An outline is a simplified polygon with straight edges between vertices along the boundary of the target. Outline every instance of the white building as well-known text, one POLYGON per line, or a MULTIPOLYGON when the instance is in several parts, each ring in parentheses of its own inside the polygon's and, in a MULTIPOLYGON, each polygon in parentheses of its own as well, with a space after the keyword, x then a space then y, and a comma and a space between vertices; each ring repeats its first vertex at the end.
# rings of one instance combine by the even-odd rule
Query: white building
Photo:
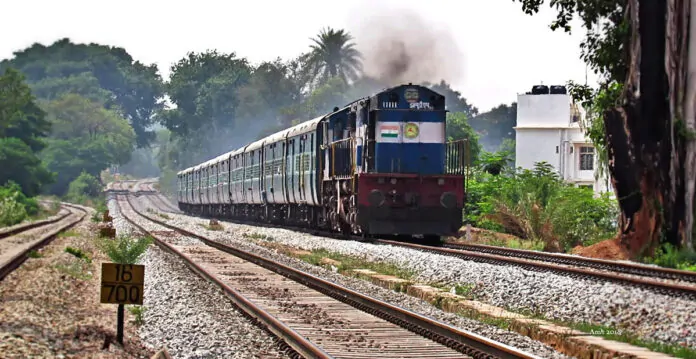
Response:
POLYGON ((589 186, 597 193, 611 190, 610 184, 607 178, 596 179, 595 175, 598 165, 595 149, 581 127, 581 113, 573 104, 564 86, 548 86, 539 85, 534 87, 532 92, 518 95, 517 110, 516 143, 516 151, 515 166, 527 169, 533 169, 534 163, 544 161, 553 165, 563 179, 579 186, 589 186))

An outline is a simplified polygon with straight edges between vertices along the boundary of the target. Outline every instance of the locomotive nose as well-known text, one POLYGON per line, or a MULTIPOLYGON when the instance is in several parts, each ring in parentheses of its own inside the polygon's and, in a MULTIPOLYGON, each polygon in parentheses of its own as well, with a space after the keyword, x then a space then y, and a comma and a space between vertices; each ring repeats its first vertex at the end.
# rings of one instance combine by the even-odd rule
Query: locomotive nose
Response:
POLYGON ((370 193, 368 197, 368 200, 371 205, 375 207, 378 207, 383 205, 385 201, 385 196, 383 192, 377 189, 373 189, 370 193))
POLYGON ((451 192, 445 192, 441 195, 440 200, 440 202, 443 207, 448 208, 453 208, 455 207, 457 203, 457 199, 455 194, 451 192))

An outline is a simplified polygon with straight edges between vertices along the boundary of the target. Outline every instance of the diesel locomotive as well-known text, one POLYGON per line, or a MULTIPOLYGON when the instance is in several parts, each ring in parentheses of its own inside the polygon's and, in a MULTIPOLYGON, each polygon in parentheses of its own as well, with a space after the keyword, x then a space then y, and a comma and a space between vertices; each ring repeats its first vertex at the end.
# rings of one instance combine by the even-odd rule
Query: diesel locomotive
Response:
POLYGON ((453 234, 462 226, 468 146, 465 140, 446 143, 446 120, 445 97, 425 87, 409 84, 384 90, 374 95, 360 99, 332 112, 286 129, 178 173, 178 206, 186 213, 211 217, 237 219, 315 228, 362 236, 389 235, 424 237, 428 240, 437 240, 439 236, 453 234))

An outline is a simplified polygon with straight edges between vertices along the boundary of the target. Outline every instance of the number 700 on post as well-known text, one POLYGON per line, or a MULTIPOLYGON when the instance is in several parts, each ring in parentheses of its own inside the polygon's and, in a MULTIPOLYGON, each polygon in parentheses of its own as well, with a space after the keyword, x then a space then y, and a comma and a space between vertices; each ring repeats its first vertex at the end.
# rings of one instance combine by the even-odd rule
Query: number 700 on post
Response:
POLYGON ((133 304, 142 305, 143 301, 144 277, 144 265, 139 265, 108 263, 102 263, 102 269, 100 299, 100 303, 123 304, 133 304))

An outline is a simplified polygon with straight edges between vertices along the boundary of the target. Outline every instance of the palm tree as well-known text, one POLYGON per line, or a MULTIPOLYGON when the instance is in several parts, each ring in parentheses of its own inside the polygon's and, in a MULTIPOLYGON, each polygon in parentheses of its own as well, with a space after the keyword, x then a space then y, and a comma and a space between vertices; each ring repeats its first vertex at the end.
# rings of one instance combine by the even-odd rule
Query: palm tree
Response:
POLYGON ((311 46, 311 50, 306 56, 306 60, 312 82, 317 80, 324 82, 330 78, 338 76, 345 81, 356 79, 362 70, 362 56, 359 51, 355 49, 355 43, 350 41, 354 39, 349 33, 344 30, 335 30, 331 28, 322 29, 317 37, 311 40, 315 43, 311 46))

